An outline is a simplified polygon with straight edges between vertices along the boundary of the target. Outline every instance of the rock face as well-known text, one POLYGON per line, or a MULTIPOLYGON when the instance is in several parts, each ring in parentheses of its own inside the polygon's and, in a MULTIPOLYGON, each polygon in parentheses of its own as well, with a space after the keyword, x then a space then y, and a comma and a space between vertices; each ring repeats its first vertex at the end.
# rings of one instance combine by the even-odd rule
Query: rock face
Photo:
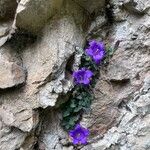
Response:
POLYGON ((7 149, 12 150, 16 150, 14 149, 20 148, 21 145, 24 141, 27 135, 16 128, 10 128, 2 124, 2 122, 0 122, 0 143, 1 143, 0 145, 0 149, 3 150, 7 149))
MULTIPOLYGON (((7 147, 7 143, 12 138, 8 138, 7 141, 2 140, 0 144, 2 146, 2 150, 6 148, 6 146, 8 150, 14 150, 18 148, 23 148, 27 147, 26 143, 30 145, 32 149, 37 142, 36 136, 26 136, 32 133, 36 129, 40 122, 39 117, 39 112, 41 111, 36 110, 40 107, 45 108, 49 106, 54 107, 59 97, 64 94, 71 90, 73 86, 71 78, 71 73, 74 69, 74 66, 78 67, 80 61, 81 60, 77 58, 82 54, 76 51, 76 46, 83 47, 85 41, 84 36, 85 34, 82 29, 82 24, 81 20, 87 15, 78 5, 74 5, 75 3, 69 1, 65 1, 63 5, 60 13, 55 15, 50 21, 46 21, 45 24, 37 37, 34 39, 35 36, 31 36, 30 30, 32 27, 27 31, 25 33, 24 31, 28 25, 24 23, 25 26, 20 27, 24 29, 21 29, 16 32, 9 41, 5 43, 5 45, 1 47, 1 58, 0 63, 2 64, 0 70, 2 77, 0 81, 0 89, 5 89, 0 91, 0 105, 0 115, 2 126, 5 126, 9 128, 13 127, 18 130, 19 129, 21 135, 17 135, 17 132, 12 133, 11 130, 8 132, 8 136, 17 136, 16 141, 19 136, 23 136, 18 142, 14 142, 11 148, 7 147), (77 20, 77 17, 73 17, 76 13, 80 14, 80 19, 77 20), (69 65, 68 61, 71 59, 70 58, 74 58, 69 65), (31 143, 27 139, 33 139, 31 143), (34 41, 33 45, 31 43, 34 41), (5 90, 8 88, 10 90, 5 90)), ((21 23, 17 17, 20 15, 18 11, 22 2, 21 0, 16 11, 16 20, 14 21, 15 25, 19 27, 19 23, 21 23)), ((47 138, 51 137, 53 133, 50 132, 48 136, 42 135, 45 136, 44 140, 48 140, 47 138)), ((44 6, 48 7, 47 3, 43 3, 42 9, 44 6)), ((24 8, 24 11, 28 11, 28 6, 24 8)), ((34 26, 36 30, 40 30, 38 26, 34 26)), ((51 147, 48 142, 47 147, 51 147)), ((52 9, 50 6, 50 12, 52 9)), ((40 5, 41 3, 37 4, 40 5)))
POLYGON ((0 3, 0 21, 1 19, 6 20, 12 18, 13 18, 14 15, 16 10, 17 4, 16 0, 1 0, 0 3))
POLYGON ((101 11, 98 9, 103 9, 101 8, 105 7, 105 0, 98 1, 96 0, 91 0, 93 1, 87 0, 75 0, 76 3, 82 7, 87 11, 90 13, 96 13, 101 11))
POLYGON ((84 114, 81 123, 90 129, 91 134, 88 145, 81 147, 77 149, 90 150, 145 150, 150 149, 150 78, 150 21, 149 17, 150 13, 150 2, 147 0, 126 0, 122 1, 118 0, 111 1, 111 5, 109 1, 69 0, 45 0, 41 1, 29 0, 21 0, 17 1, 2 0, 0 3, 0 150, 32 150, 36 149, 43 150, 75 150, 74 146, 70 144, 67 133, 60 127, 61 114, 59 106, 68 99, 68 93, 73 87, 71 75, 74 70, 78 69, 82 53, 79 49, 84 47, 87 40, 95 38, 102 39, 112 47, 114 47, 115 51, 107 66, 101 66, 100 75, 94 90, 95 99, 92 104, 91 111, 84 114))
POLYGON ((107 36, 107 40, 116 48, 115 52, 107 67, 107 68, 101 70, 99 80, 96 85, 95 90, 95 100, 92 105, 92 109, 90 114, 85 114, 83 118, 82 123, 91 128, 91 134, 92 132, 91 140, 92 144, 90 144, 82 149, 105 150, 118 150, 116 149, 123 150, 143 150, 150 149, 149 119, 150 85, 149 86, 150 72, 150 35, 149 31, 150 27, 149 21, 149 8, 150 4, 147 0, 144 5, 142 1, 126 1, 118 2, 114 1, 113 4, 115 4, 114 10, 114 21, 115 23, 109 31, 109 36, 107 36))
POLYGON ((26 29, 27 30, 31 32, 36 32, 40 30, 48 20, 50 18, 58 12, 56 11, 59 11, 62 4, 62 0, 42 0, 38 1, 34 0, 21 0, 17 8, 16 26, 20 28, 26 29))
POLYGON ((149 89, 150 85, 149 74, 145 79, 142 88, 138 91, 140 92, 135 92, 134 95, 135 97, 127 104, 128 110, 124 108, 120 111, 121 117, 119 120, 120 121, 117 127, 115 126, 113 127, 105 134, 103 139, 98 141, 98 142, 91 144, 93 149, 99 150, 100 149, 104 150, 107 149, 113 149, 113 147, 115 147, 114 149, 122 149, 120 150, 129 149, 133 150, 140 149, 148 149, 150 148, 149 141, 150 134, 149 133, 149 109, 150 93, 149 89))
POLYGON ((2 46, 7 40, 10 36, 13 31, 12 25, 13 27, 13 21, 14 19, 17 6, 17 4, 16 0, 1 0, 0 3, 0 46, 2 46))
POLYGON ((2 47, 1 49, 0 56, 0 77, 1 75, 0 82, 0 89, 4 89, 9 88, 20 85, 21 84, 25 83, 25 80, 26 76, 25 71, 22 66, 18 65, 17 62, 13 61, 13 59, 10 54, 9 51, 10 51, 7 46, 7 49, 6 47, 2 47))

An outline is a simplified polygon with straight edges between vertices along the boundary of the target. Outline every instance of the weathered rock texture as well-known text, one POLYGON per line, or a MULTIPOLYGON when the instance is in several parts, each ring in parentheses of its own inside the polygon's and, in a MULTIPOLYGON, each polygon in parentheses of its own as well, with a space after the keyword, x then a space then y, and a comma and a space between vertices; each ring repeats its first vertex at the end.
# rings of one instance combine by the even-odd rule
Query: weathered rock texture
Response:
POLYGON ((20 28, 23 28, 27 30, 32 32, 36 32, 40 30, 50 18, 56 14, 60 9, 62 4, 62 0, 38 0, 40 1, 32 0, 21 0, 19 4, 18 5, 17 9, 16 26, 20 28))
POLYGON ((74 0, 79 6, 84 8, 84 9, 88 11, 88 13, 97 13, 101 11, 100 9, 102 9, 105 5, 105 0, 98 1, 96 0, 91 0, 93 1, 87 0, 74 0))
POLYGON ((14 18, 17 6, 17 4, 16 0, 1 0, 0 3, 0 46, 2 46, 7 40, 13 32, 14 30, 13 31, 13 26, 14 18))
POLYGON ((108 65, 101 67, 100 76, 94 89, 95 99, 92 104, 90 111, 84 114, 81 123, 90 129, 91 133, 88 146, 78 147, 78 149, 89 150, 146 150, 150 149, 150 55, 150 0, 118 0, 110 1, 70 0, 20 0, 16 1, 2 0, 0 3, 0 150, 37 150, 71 150, 75 149, 69 141, 68 134, 60 127, 61 113, 59 109, 59 105, 68 99, 67 93, 73 88, 71 75, 74 70, 78 69, 80 62, 81 53, 78 47, 84 47, 87 40, 94 38, 102 39, 108 44, 116 50, 108 65))
POLYGON ((26 75, 25 71, 22 66, 21 66, 15 62, 15 59, 17 59, 12 57, 14 56, 11 56, 10 48, 6 47, 2 47, 0 53, 0 77, 1 75, 0 84, 0 89, 2 89, 11 88, 11 87, 19 85, 25 83, 26 75))
POLYGON ((149 15, 150 1, 145 1, 145 3, 142 1, 114 1, 114 10, 113 8, 114 16, 114 23, 111 27, 111 29, 108 29, 109 34, 106 38, 108 42, 116 48, 116 52, 114 54, 107 67, 100 71, 100 77, 98 82, 95 88, 95 100, 92 105, 92 111, 88 114, 84 115, 82 123, 86 125, 91 128, 91 144, 82 149, 105 150, 143 150, 150 149, 150 132, 149 118, 150 86, 150 27, 150 20, 149 15))

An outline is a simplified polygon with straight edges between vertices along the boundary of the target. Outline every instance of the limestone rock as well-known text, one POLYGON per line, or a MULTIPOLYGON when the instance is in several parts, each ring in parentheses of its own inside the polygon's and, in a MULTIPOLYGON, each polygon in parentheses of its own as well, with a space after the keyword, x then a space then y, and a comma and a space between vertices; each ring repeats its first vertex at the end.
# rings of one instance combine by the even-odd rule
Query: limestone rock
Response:
MULTIPOLYGON (((130 112, 128 109, 124 109, 120 110, 121 115, 119 125, 118 123, 117 127, 113 127, 107 132, 103 138, 104 139, 100 139, 96 142, 91 144, 91 149, 97 150, 101 149, 104 150, 109 149, 111 150, 111 146, 114 145, 115 147, 115 145, 119 147, 119 149, 124 150, 130 149, 132 150, 141 149, 145 150, 150 148, 149 142, 150 142, 149 138, 150 136, 149 131, 150 133, 149 118, 149 111, 146 111, 150 109, 149 104, 145 103, 145 101, 150 101, 149 93, 150 93, 149 88, 147 91, 145 85, 149 85, 147 86, 150 87, 149 80, 145 80, 143 87, 135 94, 136 99, 132 99, 127 105, 130 109, 130 112), (141 111, 139 111, 139 106, 136 104, 141 104, 141 111), (143 107, 142 103, 146 104, 143 107), (147 100, 144 98, 147 97, 147 100), (145 109, 145 113, 144 111, 145 109)), ((149 74, 148 76, 144 79, 148 79, 149 78, 149 74)))
POLYGON ((7 26, 5 25, 1 25, 0 30, 0 37, 5 36, 3 35, 7 34, 8 30, 9 30, 7 26))
POLYGON ((88 39, 89 38, 94 34, 98 33, 102 33, 102 31, 101 31, 103 26, 107 24, 107 20, 105 15, 99 15, 101 16, 97 16, 96 18, 91 24, 88 30, 88 37, 89 35, 88 39))
MULTIPOLYGON (((86 150, 90 149, 95 150, 110 150, 114 149, 127 150, 145 150, 150 148, 149 141, 150 130, 149 121, 149 103, 150 99, 149 92, 150 86, 148 78, 150 78, 149 73, 150 75, 150 50, 149 52, 150 47, 148 43, 150 42, 149 25, 149 17, 148 13, 149 6, 148 4, 144 6, 143 1, 134 1, 138 5, 132 5, 131 1, 130 0, 126 1, 114 1, 113 3, 118 5, 114 7, 115 23, 109 31, 109 36, 106 37, 110 44, 116 48, 115 52, 107 67, 100 71, 100 77, 96 85, 95 90, 95 100, 92 104, 92 108, 90 114, 85 114, 81 122, 91 129, 92 136, 90 139, 91 144, 85 147, 86 150), (117 114, 113 113, 113 109, 116 109, 117 114), (107 126, 110 120, 111 127, 107 126), (97 132, 93 133, 93 128, 97 132), (140 10, 137 8, 140 4, 140 10), (134 17, 135 14, 140 17, 134 17), (104 116, 106 112, 107 116, 104 116), (126 10, 125 8, 121 6, 125 6, 126 10), (113 120, 111 123, 111 119, 113 120)), ((145 4, 150 2, 146 1, 145 4)))
POLYGON ((57 150, 60 150, 58 149, 59 141, 62 139, 66 139, 67 137, 67 133, 63 131, 64 130, 60 127, 59 123, 60 125, 60 117, 61 115, 55 110, 50 110, 48 108, 44 114, 46 113, 46 116, 42 119, 44 119, 44 123, 41 127, 41 131, 42 131, 40 136, 40 140, 39 147, 41 149, 49 150, 50 148, 51 150, 55 149, 56 146, 57 148, 57 150), (51 124, 49 123, 50 121, 51 123, 51 124))
POLYGON ((12 33, 14 33, 13 24, 13 20, 11 20, 6 22, 0 23, 0 48, 7 40, 8 39, 10 38, 12 33))
POLYGON ((11 33, 13 33, 14 32, 13 25, 14 20, 17 6, 17 4, 16 0, 1 0, 0 3, 0 48, 7 40, 7 39, 11 37, 11 33))
MULTIPOLYGON (((70 90, 72 89, 72 84, 71 73, 67 70, 66 70, 68 61, 73 57, 76 57, 75 50, 76 52, 75 46, 77 45, 82 48, 84 42, 83 37, 84 36, 81 30, 77 28, 77 27, 72 16, 67 17, 67 15, 61 18, 57 17, 52 19, 50 23, 47 24, 43 30, 42 37, 41 39, 37 41, 34 45, 28 48, 22 53, 23 57, 23 60, 24 64, 28 71, 27 85, 28 85, 27 93, 33 94, 33 93, 37 92, 37 99, 39 103, 40 106, 44 108, 50 106, 54 106, 56 102, 59 95, 59 94, 66 93, 70 90), (38 87, 41 87, 39 91, 38 87)), ((79 58, 76 62, 72 59, 70 65, 69 63, 70 68, 69 68, 72 72, 74 68, 73 63, 74 63, 78 66, 80 61, 79 58)), ((70 12, 74 13, 72 8, 72 10, 68 12, 70 12)))
MULTIPOLYGON (((38 36, 37 40, 35 40, 33 44, 28 45, 22 49, 17 47, 17 42, 12 43, 13 39, 21 41, 19 40, 21 36, 26 36, 26 34, 23 34, 21 29, 20 34, 16 33, 12 35, 12 40, 8 41, 5 45, 7 45, 11 48, 11 52, 7 52, 7 47, 3 52, 5 58, 3 59, 7 60, 7 55, 10 55, 8 60, 14 62, 20 66, 20 65, 27 69, 27 76, 26 81, 23 87, 15 88, 11 91, 6 91, 0 95, 0 110, 1 114, 0 117, 2 120, 2 125, 6 125, 8 127, 14 127, 18 129, 22 132, 27 132, 30 134, 39 124, 39 114, 36 110, 40 107, 45 108, 49 106, 54 107, 57 100, 61 94, 65 94, 73 88, 72 83, 71 72, 79 66, 81 54, 76 51, 76 46, 83 47, 84 41, 84 34, 81 23, 85 17, 84 11, 79 7, 72 4, 71 5, 67 3, 64 9, 62 9, 62 13, 52 18, 52 20, 46 23, 46 25, 38 36), (76 21, 76 17, 73 16, 77 13, 81 15, 80 19, 76 21), (20 58, 20 61, 18 61, 16 57, 20 58), (11 45, 16 44, 15 48, 11 45), (11 55, 12 53, 17 57, 11 55)), ((41 138, 43 135, 43 142, 47 142, 47 147, 53 147, 50 143, 49 137, 54 137, 54 141, 59 149, 60 145, 58 136, 54 135, 60 131, 53 133, 53 129, 50 134, 41 133, 41 138)), ((30 148, 34 143, 34 139, 32 144, 25 139, 18 147, 12 148, 13 150, 19 147, 24 150, 27 146, 24 145, 25 142, 29 143, 30 148)), ((57 123, 54 118, 54 120, 52 123, 48 122, 50 126, 57 123)), ((49 132, 49 127, 48 129, 43 129, 49 132)), ((11 130, 9 134, 13 134, 11 130)), ((28 40, 23 42, 28 42, 28 40)))
POLYGON ((1 121, 0 123, 0 149, 3 150, 14 150, 20 148, 20 147, 24 141, 27 135, 21 131, 16 128, 10 128, 6 126, 1 124, 1 121))
POLYGON ((6 124, 8 126, 13 126, 18 128, 23 131, 28 132, 29 132, 35 127, 36 127, 37 124, 39 120, 38 119, 38 113, 32 110, 22 110, 21 108, 19 109, 18 107, 14 108, 16 107, 12 107, 5 105, 1 105, 0 110, 0 116, 4 124, 6 124))
POLYGON ((1 48, 0 57, 0 77, 1 75, 0 82, 0 89, 4 89, 9 88, 20 85, 21 84, 25 83, 25 80, 26 76, 25 71, 22 66, 20 66, 15 62, 11 61, 11 57, 9 53, 5 53, 4 51, 8 49, 6 48, 1 48))
POLYGON ((16 26, 20 28, 26 29, 27 30, 31 32, 36 32, 40 30, 45 25, 49 18, 50 18, 57 13, 57 12, 60 8, 62 4, 62 0, 42 0, 38 1, 34 0, 21 0, 17 8, 16 26))
POLYGON ((83 9, 85 9, 90 13, 97 12, 104 8, 105 4, 105 0, 98 1, 96 0, 91 0, 93 1, 87 0, 75 0, 75 2, 83 7, 85 8, 83 9))
POLYGON ((70 147, 63 147, 63 149, 61 150, 73 150, 74 149, 73 146, 68 146, 70 147))
POLYGON ((135 15, 141 15, 148 14, 150 9, 150 2, 146 0, 143 1, 139 0, 126 0, 122 1, 116 0, 118 1, 114 0, 112 2, 114 6, 114 17, 116 21, 122 21, 127 19, 130 13, 134 14, 135 15))
POLYGON ((35 133, 32 133, 28 135, 21 146, 22 147, 18 150, 33 150, 36 143, 37 143, 37 139, 36 135, 33 134, 35 133))
POLYGON ((1 0, 0 3, 0 20, 6 20, 12 18, 14 18, 15 13, 17 5, 17 4, 16 0, 1 0))
POLYGON ((127 0, 123 2, 123 4, 128 10, 138 14, 143 14, 147 12, 150 8, 150 2, 146 0, 145 1, 137 0, 132 0, 134 1, 130 0, 127 0))

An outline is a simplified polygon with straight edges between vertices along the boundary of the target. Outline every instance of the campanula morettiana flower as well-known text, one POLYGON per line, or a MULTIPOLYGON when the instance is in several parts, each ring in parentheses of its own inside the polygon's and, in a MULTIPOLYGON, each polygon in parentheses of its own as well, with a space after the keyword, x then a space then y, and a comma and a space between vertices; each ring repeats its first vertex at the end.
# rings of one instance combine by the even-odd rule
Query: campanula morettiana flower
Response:
POLYGON ((85 50, 87 55, 91 57, 95 62, 97 64, 99 64, 104 57, 105 55, 105 47, 103 43, 104 42, 98 42, 94 40, 93 40, 89 42, 89 47, 85 50))
POLYGON ((69 134, 71 138, 74 145, 79 144, 87 144, 87 139, 90 133, 89 134, 89 130, 83 127, 79 124, 77 124, 74 129, 69 132, 69 134))
POLYGON ((91 80, 91 78, 93 75, 93 73, 89 70, 85 68, 81 68, 80 70, 74 72, 73 75, 74 80, 76 84, 80 84, 89 85, 91 80))

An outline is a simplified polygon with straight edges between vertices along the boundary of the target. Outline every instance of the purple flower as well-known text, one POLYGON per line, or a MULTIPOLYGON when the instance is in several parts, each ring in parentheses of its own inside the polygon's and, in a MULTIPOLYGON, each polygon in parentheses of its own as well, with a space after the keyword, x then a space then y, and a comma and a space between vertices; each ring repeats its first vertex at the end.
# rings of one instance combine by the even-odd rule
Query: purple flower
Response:
POLYGON ((94 40, 93 40, 89 42, 89 47, 85 50, 87 55, 88 55, 94 60, 96 64, 99 64, 104 57, 105 55, 105 47, 103 43, 104 42, 98 42, 94 40))
POLYGON ((69 133, 70 136, 72 140, 73 144, 76 144, 74 145, 79 144, 87 144, 87 138, 89 135, 89 130, 85 128, 84 128, 79 124, 77 124, 74 129, 75 130, 71 130, 69 133))
POLYGON ((74 72, 73 74, 74 80, 76 84, 82 84, 86 85, 90 84, 91 77, 93 76, 93 73, 89 70, 85 68, 81 68, 80 70, 74 72))

